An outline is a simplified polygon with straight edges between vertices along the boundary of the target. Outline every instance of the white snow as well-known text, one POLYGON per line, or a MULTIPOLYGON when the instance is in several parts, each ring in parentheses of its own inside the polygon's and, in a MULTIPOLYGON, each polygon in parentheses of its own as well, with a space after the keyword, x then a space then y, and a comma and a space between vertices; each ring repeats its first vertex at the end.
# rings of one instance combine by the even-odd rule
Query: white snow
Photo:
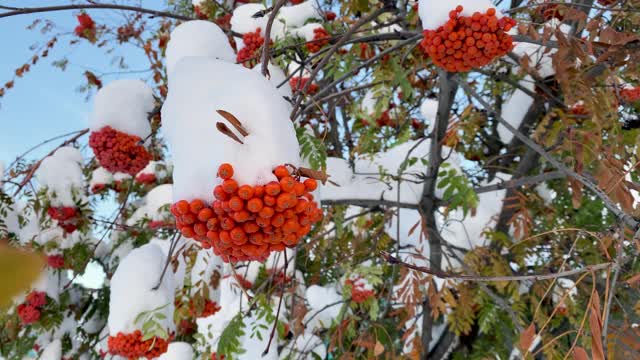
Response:
POLYGON ((308 303, 309 310, 303 319, 303 323, 307 324, 307 329, 326 329, 330 327, 332 323, 339 315, 342 305, 342 296, 338 294, 334 286, 329 285, 324 287, 316 285, 311 285, 306 292, 306 299, 308 303))
POLYGON ((143 324, 135 322, 136 317, 142 312, 154 310, 165 315, 165 319, 157 319, 161 326, 169 331, 176 330, 173 322, 174 304, 174 277, 171 271, 166 272, 158 289, 153 290, 158 281, 166 260, 164 253, 157 245, 147 244, 130 252, 120 263, 111 280, 111 294, 109 306, 108 327, 112 336, 120 332, 129 333, 141 328, 143 324))
POLYGON ((419 0, 419 13, 422 23, 423 29, 427 30, 435 30, 439 27, 444 25, 449 19, 449 12, 456 9, 455 8, 459 5, 463 6, 462 16, 472 16, 474 12, 486 13, 489 8, 496 8, 496 17, 501 18, 501 14, 495 6, 490 0, 457 0, 452 2, 448 1, 428 0, 419 0))
POLYGON ((143 200, 142 204, 127 221, 127 225, 134 225, 139 221, 146 218, 155 221, 160 221, 170 217, 170 212, 168 211, 168 207, 172 202, 172 184, 164 184, 156 187, 149 191, 143 200))
MULTIPOLYGON (((281 96, 285 97, 292 98, 292 92, 291 87, 283 70, 279 66, 269 63, 268 66, 269 75, 270 75, 269 79, 272 84, 277 90, 281 96), (279 87, 277 86, 282 85, 279 87)), ((255 66, 252 70, 260 73, 261 75, 262 67, 260 66, 255 66)))
MULTIPOLYGON (((519 127, 533 102, 534 98, 520 89, 516 89, 512 95, 508 98, 502 106, 502 110, 501 114, 504 120, 517 129, 519 127)), ((503 143, 507 144, 513 139, 513 135, 503 124, 498 124, 497 130, 501 140, 503 143)), ((518 83, 524 88, 532 92, 535 92, 535 82, 528 74, 518 83)))
POLYGON ((308 0, 297 5, 288 6, 284 6, 278 11, 277 19, 283 22, 290 27, 301 27, 309 20, 313 19, 322 20, 324 16, 319 8, 317 0, 308 0))
POLYGON ((141 80, 128 79, 114 81, 106 85, 98 91, 95 97, 93 111, 90 117, 90 128, 92 131, 99 130, 105 126, 109 126, 116 130, 129 134, 138 136, 143 139, 150 135, 151 129, 147 116, 155 108, 155 101, 151 87, 141 80))
POLYGON ((378 101, 379 94, 373 89, 369 89, 365 94, 361 102, 361 110, 367 115, 371 115, 375 114, 376 110, 376 106, 379 100, 378 101))
POLYGON ((437 99, 426 98, 423 102, 420 107, 420 111, 424 119, 428 121, 427 126, 427 132, 430 133, 433 129, 434 125, 436 121, 438 107, 438 103, 437 99))
POLYGON ((60 148, 52 155, 43 159, 35 174, 36 178, 41 185, 46 188, 50 195, 51 205, 55 207, 62 206, 75 206, 74 198, 78 199, 82 199, 84 180, 82 169, 82 156, 79 150, 69 146, 60 148))
POLYGON ((156 176, 156 178, 162 178, 166 176, 167 176, 167 172, 165 163, 162 161, 150 161, 136 176, 144 174, 152 174, 156 176))
POLYGON ((161 360, 191 360, 195 358, 192 346, 188 343, 184 342, 173 342, 170 343, 166 352, 156 359, 161 360))
POLYGON ((89 186, 92 188, 97 185, 101 185, 110 184, 113 180, 113 174, 109 172, 109 171, 102 167, 97 167, 92 173, 89 186))
POLYGON ((324 27, 320 24, 316 23, 310 23, 303 26, 292 31, 293 34, 297 36, 305 39, 306 42, 314 40, 315 34, 314 30, 319 28, 323 28, 324 27))
POLYGON ((209 298, 214 301, 220 304, 220 283, 217 288, 214 288, 210 281, 215 272, 218 272, 219 276, 221 277, 223 273, 223 263, 220 257, 214 255, 211 251, 205 250, 200 250, 197 254, 195 262, 191 271, 191 281, 192 287, 190 290, 192 294, 196 293, 203 285, 209 287, 209 298))
POLYGON ((62 357, 62 345, 60 340, 56 339, 47 345, 44 349, 39 359, 42 360, 60 360, 62 357))
POLYGON ((287 163, 300 167, 299 148, 293 125, 289 119, 289 105, 277 92, 269 81, 259 73, 235 64, 204 58, 190 57, 179 62, 174 73, 167 98, 162 109, 163 129, 173 153, 174 167, 174 200, 190 200, 198 198, 208 201, 213 200, 212 191, 221 180, 215 177, 221 163, 230 163, 234 168, 234 178, 241 184, 263 184, 277 179, 271 172, 275 166, 287 163), (226 120, 216 112, 219 108, 236 116, 249 133, 242 145, 217 131, 216 122, 223 122, 235 133, 241 137, 226 120))
POLYGON ((186 57, 203 57, 214 58, 235 63, 236 56, 231 46, 227 37, 222 30, 214 22, 199 20, 195 20, 182 23, 171 32, 166 51, 167 73, 170 77, 178 61, 186 57))
MULTIPOLYGON (((322 200, 331 200, 350 199, 399 201, 403 203, 417 204, 422 196, 423 184, 419 177, 424 171, 424 165, 419 159, 428 159, 430 141, 424 141, 409 141, 372 156, 361 156, 355 159, 355 173, 350 169, 346 160, 335 158, 327 158, 327 174, 331 175, 330 179, 341 186, 336 186, 329 183, 320 186, 322 200), (402 174, 402 178, 410 181, 401 181, 398 195, 398 181, 391 178, 383 179, 379 175, 381 169, 389 175, 397 176, 401 165, 406 158, 419 158, 414 164, 406 167, 402 174)), ((458 154, 452 152, 449 148, 443 147, 443 154, 449 155, 448 162, 451 168, 457 169, 460 175, 458 154)), ((436 189, 436 197, 442 197, 445 188, 436 189)))

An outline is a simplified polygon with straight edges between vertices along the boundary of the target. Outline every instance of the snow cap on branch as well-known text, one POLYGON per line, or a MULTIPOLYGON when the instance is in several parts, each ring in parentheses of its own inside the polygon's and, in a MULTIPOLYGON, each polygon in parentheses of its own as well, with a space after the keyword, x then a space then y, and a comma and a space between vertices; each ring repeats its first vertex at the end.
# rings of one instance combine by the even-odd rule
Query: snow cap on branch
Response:
POLYGON ((75 206, 74 196, 81 196, 82 191, 84 184, 84 179, 82 171, 82 156, 79 150, 73 147, 68 146, 59 148, 54 154, 43 159, 35 175, 41 186, 46 187, 49 193, 52 206, 75 206))
POLYGON ((444 25, 449 19, 449 13, 459 5, 463 6, 463 10, 460 15, 468 17, 472 16, 476 12, 485 13, 488 9, 492 8, 496 9, 496 16, 498 19, 503 16, 497 9, 490 0, 463 0, 449 1, 427 0, 419 0, 419 13, 422 23, 423 29, 428 30, 435 30, 439 27, 444 25))

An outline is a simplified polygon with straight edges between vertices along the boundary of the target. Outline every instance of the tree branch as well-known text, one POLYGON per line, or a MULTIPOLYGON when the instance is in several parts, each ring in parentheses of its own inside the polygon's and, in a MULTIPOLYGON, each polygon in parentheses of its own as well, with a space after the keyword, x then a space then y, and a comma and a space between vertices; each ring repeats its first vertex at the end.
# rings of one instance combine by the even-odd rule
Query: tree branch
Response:
POLYGON ((113 4, 97 4, 80 4, 55 6, 39 7, 19 8, 15 8, 15 10, 2 13, 0 13, 0 18, 36 13, 61 11, 81 9, 104 9, 125 10, 149 14, 155 16, 164 17, 187 21, 190 20, 195 20, 195 18, 180 15, 168 12, 144 8, 133 6, 113 4))

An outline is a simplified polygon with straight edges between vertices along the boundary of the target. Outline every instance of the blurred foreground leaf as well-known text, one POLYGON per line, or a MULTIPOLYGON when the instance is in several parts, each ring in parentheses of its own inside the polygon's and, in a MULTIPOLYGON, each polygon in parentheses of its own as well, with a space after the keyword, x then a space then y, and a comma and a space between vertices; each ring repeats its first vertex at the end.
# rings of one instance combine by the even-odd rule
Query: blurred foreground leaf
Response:
POLYGON ((38 277, 44 265, 44 259, 37 254, 20 250, 9 246, 5 244, 0 244, 0 309, 10 304, 12 298, 21 292, 27 290, 30 286, 38 277))

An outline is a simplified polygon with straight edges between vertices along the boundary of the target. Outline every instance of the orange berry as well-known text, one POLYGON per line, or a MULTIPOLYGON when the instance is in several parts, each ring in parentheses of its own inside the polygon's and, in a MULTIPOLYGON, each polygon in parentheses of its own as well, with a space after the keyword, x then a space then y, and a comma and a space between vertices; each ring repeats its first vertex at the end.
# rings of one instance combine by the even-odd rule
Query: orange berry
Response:
POLYGON ((264 204, 267 206, 272 206, 276 204, 276 198, 272 196, 268 195, 265 195, 263 199, 264 204))
POLYGON ((279 179, 281 179, 290 175, 290 174, 286 166, 280 165, 275 168, 273 172, 275 176, 279 179))
POLYGON ((227 163, 222 163, 224 164, 221 164, 218 170, 218 177, 225 179, 223 180, 229 179, 233 176, 234 172, 232 165, 227 163))
POLYGON ((317 188, 317 181, 314 179, 308 179, 304 180, 304 185, 307 191, 312 192, 310 191, 315 191, 317 188))
POLYGON ((190 212, 190 207, 189 203, 185 200, 180 200, 175 204, 175 208, 178 214, 183 215, 184 215, 190 212))
POLYGON ((261 199, 257 198, 251 198, 247 203, 247 209, 252 212, 255 213, 260 212, 260 211, 263 207, 263 203, 261 199))
POLYGON ((195 223, 196 219, 195 215, 190 213, 188 213, 186 214, 181 216, 180 219, 183 224, 190 225, 194 223, 195 223))
POLYGON ((238 192, 238 196, 242 199, 246 200, 250 199, 253 195, 254 194, 254 190, 252 186, 248 185, 243 185, 239 187, 238 192))
POLYGON ((280 180, 280 188, 285 192, 292 192, 296 183, 296 182, 292 177, 288 176, 284 177, 280 180))
POLYGON ((248 221, 250 218, 251 217, 249 212, 245 210, 244 210, 233 213, 233 217, 234 221, 239 222, 239 223, 248 221))
POLYGON ((264 196, 265 192, 264 186, 260 185, 254 187, 254 197, 262 198, 264 196))
POLYGON ((303 196, 306 191, 306 188, 304 184, 297 181, 294 187, 294 191, 296 196, 303 196))
POLYGON ((197 217, 199 221, 205 222, 212 218, 214 214, 213 210, 211 208, 205 207, 199 211, 197 217))
POLYGON ((273 216, 275 212, 273 208, 266 206, 264 206, 259 212, 259 217, 267 219, 272 217, 273 216))
POLYGON ((195 233, 192 227, 188 226, 184 226, 180 229, 181 231, 183 236, 187 238, 193 238, 195 235, 195 233))
POLYGON ((219 233, 215 231, 208 231, 206 235, 209 240, 213 242, 215 242, 219 241, 219 233))
POLYGON ((278 213, 279 214, 275 214, 271 219, 271 225, 275 227, 280 227, 284 224, 285 220, 285 218, 282 214, 278 213))
POLYGON ((270 221, 268 218, 258 217, 255 221, 258 226, 262 228, 265 228, 269 226, 270 225, 270 221))
POLYGON ((296 213, 300 213, 306 211, 307 207, 309 206, 309 202, 307 200, 303 199, 298 199, 298 201, 296 205, 295 210, 296 213))
POLYGON ((491 8, 487 10, 487 15, 492 16, 494 16, 496 14, 496 10, 495 8, 491 8))
POLYGON ((249 242, 258 246, 263 245, 265 241, 264 235, 262 233, 258 232, 254 232, 249 235, 249 242))
POLYGON ((190 204, 190 211, 194 214, 198 214, 200 210, 204 208, 205 206, 204 202, 203 201, 199 199, 194 199, 196 200, 192 200, 190 204))
POLYGON ((243 201, 240 197, 236 196, 232 196, 230 200, 229 201, 229 208, 233 211, 238 211, 242 210, 244 206, 244 202, 243 201))
POLYGON ((292 206, 291 195, 290 193, 283 193, 278 196, 277 201, 277 206, 282 209, 286 209, 292 206))
POLYGON ((247 222, 243 224, 243 228, 246 233, 251 234, 256 232, 259 230, 259 226, 252 222, 247 222))
POLYGON ((265 185, 265 193, 271 196, 275 196, 279 194, 281 190, 280 185, 278 182, 272 181, 265 185))
POLYGON ((235 193, 238 188, 238 185, 236 181, 232 179, 225 179, 222 184, 222 188, 226 193, 231 194, 235 193))
POLYGON ((299 225, 297 221, 293 219, 289 219, 283 224, 282 228, 284 233, 287 234, 295 233, 299 228, 299 225))
POLYGON ((236 227, 231 230, 229 234, 232 242, 236 245, 242 245, 246 243, 248 239, 246 234, 240 227, 236 227))
POLYGON ((199 236, 205 236, 208 230, 205 224, 201 223, 195 223, 193 227, 195 233, 199 236))
POLYGON ((223 189, 221 185, 219 185, 215 187, 213 192, 214 196, 217 200, 223 201, 227 201, 229 198, 229 194, 226 193, 223 189))
POLYGON ((296 235, 292 233, 293 234, 289 234, 285 235, 282 241, 286 246, 291 247, 295 246, 298 242, 298 239, 296 235))
POLYGON ((220 225, 223 230, 230 230, 234 228, 235 224, 234 220, 229 217, 225 217, 220 221, 220 225))

